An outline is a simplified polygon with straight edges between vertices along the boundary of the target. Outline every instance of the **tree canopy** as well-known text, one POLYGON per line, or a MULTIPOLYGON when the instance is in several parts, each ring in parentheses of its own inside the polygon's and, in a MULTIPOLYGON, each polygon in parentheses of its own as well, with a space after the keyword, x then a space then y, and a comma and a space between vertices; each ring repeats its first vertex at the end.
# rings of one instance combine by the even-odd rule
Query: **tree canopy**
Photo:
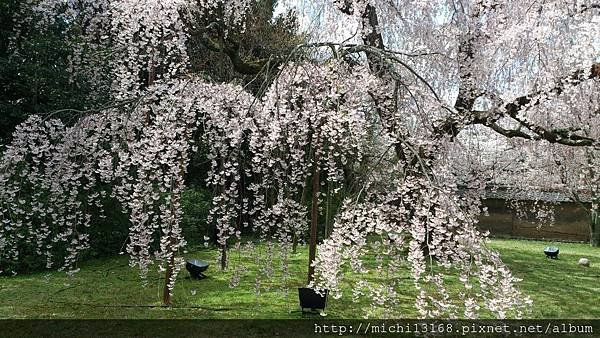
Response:
MULTIPOLYGON (((340 282, 353 282, 353 296, 372 298, 371 314, 381 307, 392 317, 399 298, 399 265, 408 264, 418 294, 415 305, 424 317, 476 317, 485 310, 499 317, 521 316, 531 301, 516 288, 517 281, 495 252, 486 247, 486 236, 475 227, 487 181, 472 156, 478 148, 466 147, 463 136, 480 127, 499 136, 598 151, 597 119, 600 66, 597 59, 598 7, 587 2, 483 1, 413 1, 360 0, 285 1, 280 4, 298 12, 274 18, 269 24, 252 15, 262 7, 267 18, 273 15, 274 2, 248 0, 82 1, 32 0, 40 28, 65 23, 60 32, 70 49, 69 74, 90 79, 90 103, 105 95, 110 99, 105 104, 77 111, 79 118, 71 123, 33 116, 17 128, 0 161, 0 215, 4 225, 0 230, 0 268, 19 257, 18 242, 32 242, 51 267, 54 262, 50 248, 60 242, 68 253, 60 266, 74 272, 77 255, 89 245, 90 207, 101 208, 104 195, 116 199, 129 219, 129 238, 125 250, 144 277, 154 262, 166 276, 163 302, 169 303, 186 242, 181 233, 181 197, 191 156, 199 147, 208 149, 207 184, 215 189, 210 219, 216 226, 223 265, 235 270, 232 286, 239 282, 245 268, 226 255, 230 243, 235 251, 253 246, 240 235, 249 228, 286 262, 296 236, 307 229, 309 213, 314 243, 320 200, 334 195, 343 200, 330 235, 311 255, 309 282, 318 291, 326 288, 341 297, 340 282), (358 274, 365 272, 362 260, 375 256, 378 273, 393 276, 394 282, 382 284, 365 280, 344 280, 346 268, 358 274), (210 59, 227 56, 235 73, 212 69, 210 59), (465 287, 458 296, 449 294, 445 282, 456 275, 465 287), (321 185, 347 188, 345 195, 321 191, 321 185), (348 182, 351 170, 362 172, 360 181, 348 182), (267 37, 263 46, 249 37, 267 37), (296 27, 304 27, 306 35, 295 35, 296 27), (311 193, 310 214, 306 196, 311 193)), ((264 270, 264 277, 273 277, 272 266, 264 270)), ((17 22, 27 22, 28 15, 23 13, 17 22)), ((285 262, 281 267, 283 276, 289 273, 285 262)))

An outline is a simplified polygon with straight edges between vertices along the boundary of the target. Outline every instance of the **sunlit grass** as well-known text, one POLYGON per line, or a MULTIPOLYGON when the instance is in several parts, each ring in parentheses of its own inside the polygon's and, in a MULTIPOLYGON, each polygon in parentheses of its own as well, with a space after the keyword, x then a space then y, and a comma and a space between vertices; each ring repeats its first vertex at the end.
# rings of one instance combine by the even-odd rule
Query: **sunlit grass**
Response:
MULTIPOLYGON (((215 264, 216 250, 200 250, 186 254, 186 258, 198 258, 210 262, 211 266, 207 272, 208 278, 203 280, 186 279, 187 271, 181 271, 173 297, 174 303, 172 308, 161 307, 160 302, 163 282, 158 274, 148 276, 148 284, 144 287, 135 270, 129 268, 126 256, 93 260, 80 264, 81 271, 73 276, 58 272, 46 272, 0 278, 0 318, 193 318, 198 319, 221 318, 301 318, 296 288, 305 285, 307 262, 307 249, 301 246, 298 253, 292 256, 289 265, 288 294, 284 289, 281 275, 278 269, 270 280, 261 279, 260 294, 255 293, 256 287, 255 271, 266 265, 259 261, 233 257, 233 263, 227 271, 222 272, 215 264), (228 287, 237 261, 241 263, 249 270, 236 288, 228 287)), ((522 278, 520 288, 534 300, 532 318, 600 318, 600 249, 581 244, 550 243, 537 241, 503 240, 493 240, 491 246, 500 252, 504 260, 516 276, 522 278), (559 260, 550 260, 545 258, 542 251, 545 245, 558 245, 561 251, 559 260), (576 263, 580 257, 588 257, 592 263, 592 268, 579 267, 576 263)), ((353 303, 347 295, 339 299, 328 299, 327 313, 329 318, 361 318, 367 303, 353 303)), ((400 282, 407 287, 401 294, 402 303, 399 310, 407 318, 419 317, 414 307, 414 290, 407 270, 407 277, 400 282)), ((281 262, 274 256, 274 265, 278 266, 281 262)), ((376 279, 383 277, 369 274, 368 278, 376 279)))

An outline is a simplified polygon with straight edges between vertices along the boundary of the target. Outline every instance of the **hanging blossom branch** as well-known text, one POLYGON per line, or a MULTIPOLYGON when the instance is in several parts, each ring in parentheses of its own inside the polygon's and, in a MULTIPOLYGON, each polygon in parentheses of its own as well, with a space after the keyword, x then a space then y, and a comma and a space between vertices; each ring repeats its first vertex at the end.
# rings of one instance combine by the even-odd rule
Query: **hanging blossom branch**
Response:
MULTIPOLYGON (((398 316, 394 310, 399 303, 405 265, 409 268, 417 294, 415 305, 423 317, 477 317, 482 306, 501 318, 511 315, 521 317, 531 301, 516 289, 517 278, 513 277, 496 252, 486 249, 485 238, 475 227, 480 204, 479 198, 483 185, 471 187, 474 191, 459 197, 456 178, 443 160, 447 138, 439 136, 439 129, 416 129, 410 125, 429 122, 419 120, 424 111, 446 112, 448 108, 440 104, 438 95, 433 95, 434 100, 426 100, 435 90, 410 68, 405 67, 419 82, 420 86, 406 87, 419 104, 411 105, 402 102, 394 87, 403 78, 389 71, 385 64, 389 56, 378 53, 367 53, 371 70, 381 77, 379 85, 369 89, 377 111, 389 136, 396 145, 398 177, 392 185, 393 189, 380 196, 371 194, 359 203, 346 203, 336 222, 333 235, 321 245, 315 265, 317 280, 311 285, 319 290, 331 289, 337 297, 342 295, 340 285, 344 283, 344 266, 359 274, 370 272, 385 277, 374 281, 361 280, 352 282, 353 298, 357 300, 365 296, 371 299, 372 307, 367 311, 366 316, 398 316), (464 286, 458 298, 451 296, 446 284, 448 276, 457 275, 464 286), (404 119, 397 112, 402 105, 405 110, 402 115, 415 111, 411 118, 404 119), (364 258, 375 256, 375 263, 371 264, 364 258), (427 88, 430 92, 418 91, 419 87, 427 88)), ((354 2, 354 7, 349 6, 349 1, 344 1, 342 9, 361 18, 363 40, 373 48, 384 48, 377 16, 377 5, 374 1, 354 2)))
MULTIPOLYGON (((88 246, 89 236, 86 232, 93 214, 102 214, 102 203, 106 197, 119 200, 130 221, 130 232, 126 248, 132 266, 138 266, 142 277, 146 276, 149 266, 156 260, 165 274, 164 304, 169 304, 171 293, 183 259, 177 253, 185 244, 180 227, 181 212, 180 195, 184 186, 183 179, 188 162, 192 137, 200 107, 208 107, 208 98, 199 94, 210 91, 204 82, 193 79, 180 80, 188 61, 183 16, 190 11, 211 11, 216 2, 193 4, 183 1, 152 2, 128 1, 83 2, 79 3, 45 0, 35 2, 34 11, 43 18, 39 25, 49 25, 58 20, 71 23, 82 32, 78 43, 73 42, 74 56, 86 57, 93 41, 109 41, 101 47, 114 47, 114 57, 104 62, 101 68, 108 67, 112 91, 111 96, 117 103, 100 109, 82 112, 84 116, 71 127, 66 127, 56 120, 33 117, 15 132, 15 142, 4 151, 1 168, 0 192, 1 217, 4 225, 0 231, 0 271, 10 272, 11 263, 19 260, 21 243, 35 243, 38 254, 46 256, 49 268, 53 263, 53 247, 58 243, 64 243, 68 253, 63 260, 62 268, 74 272, 77 254, 88 246)), ((225 2, 220 4, 237 20, 241 20, 247 1, 225 2)), ((87 63, 73 61, 73 67, 85 73, 87 63)))
MULTIPOLYGON (((336 221, 332 236, 322 244, 314 265, 318 277, 312 287, 332 290, 335 296, 342 296, 340 285, 346 283, 343 271, 346 266, 356 273, 374 273, 386 277, 372 281, 360 280, 352 285, 354 299, 366 297, 372 300, 372 306, 365 315, 394 317, 402 314, 394 311, 399 303, 405 266, 410 269, 417 295, 415 304, 423 317, 476 317, 482 306, 502 318, 509 315, 522 316, 530 301, 513 286, 519 280, 512 276, 497 254, 485 247, 485 236, 475 228, 483 185, 470 187, 473 192, 460 198, 456 178, 442 160, 445 146, 438 142, 435 134, 427 141, 403 133, 403 121, 397 120, 385 124, 397 152, 399 161, 395 168, 398 178, 391 183, 391 189, 380 195, 371 193, 359 202, 348 201, 336 221), (447 277, 458 275, 465 286, 459 298, 451 297, 446 285, 447 277), (369 264, 365 258, 375 256, 375 264, 369 264)), ((378 81, 368 91, 381 102, 378 106, 379 116, 395 118, 395 114, 380 112, 392 106, 389 87, 378 81)))
MULTIPOLYGON (((102 198, 109 197, 119 200, 131 223, 129 237, 126 249, 131 258, 131 265, 137 266, 144 278, 155 259, 160 263, 159 270, 169 271, 168 290, 172 289, 183 259, 177 254, 185 245, 180 226, 181 214, 180 195, 184 187, 184 176, 189 160, 189 151, 194 149, 191 137, 199 124, 204 124, 206 140, 214 142, 213 151, 224 149, 214 136, 218 124, 240 121, 222 114, 227 106, 246 111, 252 100, 246 93, 246 106, 243 100, 227 100, 240 95, 240 87, 214 86, 193 79, 172 82, 149 88, 147 99, 125 109, 110 108, 83 118, 70 128, 55 120, 43 120, 35 115, 16 130, 13 143, 8 146, 2 158, 2 214, 5 225, 0 232, 3 269, 7 261, 19 261, 19 242, 33 242, 48 259, 48 268, 52 265, 51 243, 65 242, 73 247, 63 265, 64 269, 73 269, 77 254, 86 248, 89 237, 86 232, 94 211, 86 206, 93 205, 102 210, 102 198), (160 245, 157 252, 150 251, 156 241, 160 245), (24 234, 28 232, 39 233, 38 237, 24 234)), ((225 137, 234 137, 229 132, 241 134, 244 127, 232 125, 225 137)))
MULTIPOLYGON (((262 101, 244 112, 243 105, 228 106, 224 111, 228 116, 214 132, 209 132, 211 144, 223 144, 211 157, 213 162, 210 180, 212 185, 221 186, 211 218, 216 220, 222 259, 228 239, 235 236, 235 250, 242 249, 241 230, 246 227, 269 243, 269 256, 274 248, 278 250, 282 261, 287 261, 287 257, 295 238, 302 238, 306 231, 306 221, 307 213, 305 203, 307 184, 316 168, 324 173, 325 182, 341 182, 343 178, 343 169, 351 157, 361 159, 366 127, 364 110, 368 102, 366 93, 353 85, 363 74, 349 74, 347 68, 340 64, 317 65, 309 63, 289 64, 267 91, 262 101), (251 185, 241 188, 240 184, 243 177, 251 178, 251 185), (241 146, 246 140, 249 152, 242 154, 241 146), (248 193, 242 196, 243 188, 248 193)), ((237 263, 234 267, 233 287, 238 284, 244 269, 243 265, 237 263)), ((260 278, 272 278, 274 273, 271 267, 257 275, 256 285, 260 285, 260 278)), ((283 277, 288 274, 287 265, 283 264, 283 277)))

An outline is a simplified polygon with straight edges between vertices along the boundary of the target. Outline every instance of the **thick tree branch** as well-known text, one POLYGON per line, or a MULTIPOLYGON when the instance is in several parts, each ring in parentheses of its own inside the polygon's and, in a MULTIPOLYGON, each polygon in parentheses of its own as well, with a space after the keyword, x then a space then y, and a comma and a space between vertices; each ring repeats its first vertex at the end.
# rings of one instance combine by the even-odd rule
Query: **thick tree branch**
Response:
MULTIPOLYGON (((455 136, 465 126, 471 124, 482 124, 487 126, 498 133, 507 137, 517 137, 534 140, 541 139, 554 143, 577 146, 584 146, 594 145, 596 141, 588 137, 575 134, 576 130, 563 130, 559 129, 549 130, 529 122, 519 117, 519 113, 523 110, 540 104, 544 97, 557 96, 564 92, 565 86, 575 86, 586 80, 594 78, 600 78, 600 63, 593 64, 589 76, 585 76, 582 70, 577 71, 558 82, 552 89, 544 92, 538 92, 518 98, 498 109, 494 109, 487 112, 473 111, 475 100, 483 93, 478 93, 473 84, 473 75, 470 70, 475 57, 474 45, 481 36, 481 32, 476 30, 469 33, 459 46, 459 70, 460 84, 459 93, 454 107, 459 113, 458 118, 452 117, 438 127, 440 133, 455 136), (496 122, 503 117, 509 117, 521 125, 516 129, 507 129, 502 127, 496 122), (522 127, 526 128, 529 132, 522 131, 522 127)), ((493 3, 490 7, 481 2, 481 10, 495 10, 497 4, 493 3)), ((597 8, 597 4, 581 5, 581 11, 597 8)), ((476 19, 480 16, 481 12, 477 10, 472 16, 476 19)))
POLYGON ((600 79, 600 63, 596 63, 591 66, 589 75, 585 77, 585 73, 583 70, 579 70, 560 80, 554 87, 547 91, 541 92, 541 91, 528 95, 519 97, 504 107, 506 113, 512 117, 517 116, 520 110, 527 106, 531 107, 540 104, 542 97, 553 96, 557 96, 563 93, 564 89, 568 86, 576 86, 589 79, 600 79))
POLYGON ((538 140, 542 139, 540 137, 535 135, 531 135, 522 131, 520 128, 516 129, 506 129, 502 127, 496 123, 491 123, 486 125, 496 132, 504 136, 511 138, 517 137, 532 140, 538 140))
POLYGON ((200 41, 208 50, 219 53, 225 54, 230 60, 235 71, 244 75, 255 75, 261 72, 269 61, 277 63, 280 58, 273 56, 254 61, 246 61, 241 57, 240 50, 240 44, 232 39, 224 36, 223 31, 218 24, 213 22, 213 23, 204 28, 204 32, 200 41), (214 41, 205 31, 211 30, 216 31, 220 42, 214 41))
MULTIPOLYGON (((468 125, 478 124, 485 125, 501 135, 512 138, 516 137, 533 140, 545 140, 549 142, 573 146, 599 146, 598 141, 586 136, 578 135, 578 129, 547 129, 520 117, 520 112, 540 104, 548 97, 556 97, 563 93, 567 86, 576 86, 590 79, 600 79, 600 63, 593 64, 588 74, 583 70, 577 71, 561 80, 551 89, 532 93, 518 98, 497 108, 486 111, 476 111, 472 109, 476 99, 482 94, 477 91, 473 84, 473 75, 470 70, 474 60, 475 54, 474 45, 480 37, 480 32, 472 31, 459 46, 461 60, 459 67, 461 85, 453 114, 444 122, 436 126, 436 131, 440 136, 449 135, 453 137, 468 125), (507 129, 498 123, 501 118, 510 118, 520 125, 515 129, 507 129)), ((371 70, 376 73, 384 73, 397 83, 402 81, 399 74, 394 71, 393 63, 400 64, 428 87, 438 97, 434 90, 425 79, 404 62, 385 50, 383 38, 380 32, 376 9, 371 5, 367 5, 362 15, 364 45, 345 46, 339 54, 343 55, 359 52, 365 52, 371 70)), ((341 11, 347 14, 353 14, 354 9, 349 1, 343 1, 339 7, 341 11)), ((495 3, 487 7, 483 6, 485 10, 495 10, 497 6, 495 3)), ((477 17, 481 13, 477 12, 473 15, 477 17)), ((397 147, 397 154, 401 148, 397 147)))
POLYGON ((580 5, 580 7, 578 13, 583 13, 587 11, 596 9, 596 10, 600 9, 600 3, 594 3, 592 4, 584 4, 580 5))
POLYGON ((552 143, 557 143, 572 146, 599 146, 599 141, 586 136, 575 134, 580 129, 547 129, 538 125, 534 124, 519 116, 520 111, 540 104, 544 97, 557 96, 564 92, 566 86, 574 86, 580 84, 584 81, 591 79, 600 79, 600 63, 595 63, 591 68, 588 76, 583 75, 587 72, 579 70, 558 82, 556 86, 545 92, 537 92, 533 94, 520 97, 507 104, 499 110, 493 110, 485 112, 473 112, 474 116, 471 124, 480 124, 485 125, 502 135, 509 137, 518 137, 528 139, 542 139, 552 143), (519 129, 506 129, 501 127, 497 124, 498 120, 503 117, 508 117, 519 123, 520 126, 527 128, 531 133, 526 133, 519 129))
POLYGON ((583 75, 587 72, 579 70, 561 80, 551 89, 543 92, 539 91, 535 93, 519 97, 501 107, 484 111, 476 111, 468 108, 469 100, 465 99, 456 101, 455 109, 459 114, 452 115, 436 128, 441 135, 457 135, 465 126, 476 124, 485 125, 501 135, 512 138, 516 137, 533 140, 545 140, 549 142, 572 146, 600 146, 599 140, 576 134, 579 129, 547 129, 521 118, 518 114, 522 111, 538 105, 547 97, 555 97, 564 92, 566 86, 576 86, 589 79, 600 79, 600 63, 595 63, 591 68, 588 76, 583 75), (499 125, 498 121, 503 118, 509 118, 519 124, 518 129, 507 129, 499 125), (522 128, 526 128, 529 132, 523 131, 522 128))

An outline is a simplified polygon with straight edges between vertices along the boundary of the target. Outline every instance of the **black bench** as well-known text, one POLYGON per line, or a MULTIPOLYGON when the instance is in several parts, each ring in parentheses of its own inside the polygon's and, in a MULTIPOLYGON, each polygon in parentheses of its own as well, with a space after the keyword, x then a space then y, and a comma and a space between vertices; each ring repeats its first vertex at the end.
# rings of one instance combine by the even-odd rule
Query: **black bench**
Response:
POLYGON ((546 258, 557 259, 558 257, 559 252, 559 248, 557 247, 551 246, 544 248, 544 252, 546 256, 546 258))
POLYGON ((327 298, 328 290, 324 290, 324 294, 322 295, 318 294, 314 289, 310 288, 298 288, 299 294, 300 306, 303 314, 305 313, 305 309, 309 309, 312 311, 318 310, 316 309, 324 310, 326 306, 326 302, 327 298))
POLYGON ((209 266, 210 265, 206 262, 201 260, 193 259, 186 262, 186 268, 190 274, 190 277, 194 279, 203 279, 207 277, 207 276, 202 273, 207 270, 209 266))

